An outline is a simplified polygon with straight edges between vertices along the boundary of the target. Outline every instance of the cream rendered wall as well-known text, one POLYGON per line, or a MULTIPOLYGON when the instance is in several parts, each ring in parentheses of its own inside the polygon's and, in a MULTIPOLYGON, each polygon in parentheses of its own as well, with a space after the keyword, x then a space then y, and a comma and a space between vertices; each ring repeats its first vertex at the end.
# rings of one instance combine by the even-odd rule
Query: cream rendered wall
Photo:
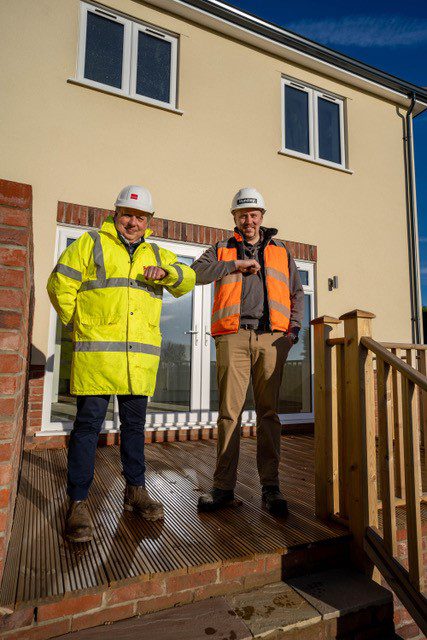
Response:
POLYGON ((44 285, 54 262, 57 200, 111 208, 120 187, 134 182, 148 186, 154 195, 157 215, 177 220, 231 228, 229 206, 233 194, 240 186, 255 185, 266 197, 268 209, 264 223, 278 228, 280 237, 318 245, 318 314, 338 315, 357 307, 376 313, 375 336, 382 340, 409 341, 411 337, 402 127, 402 116, 393 104, 304 69, 133 0, 107 0, 108 6, 180 34, 179 108, 185 112, 180 115, 66 82, 76 74, 79 0, 2 0, 0 11, 1 100, 0 105, 0 177, 32 184, 34 192, 36 299, 34 334, 35 362, 40 362, 47 346, 49 304, 44 285), (281 144, 281 77, 284 73, 341 95, 347 99, 350 174, 278 154, 281 144), (326 278, 339 275, 339 290, 328 292, 326 278))

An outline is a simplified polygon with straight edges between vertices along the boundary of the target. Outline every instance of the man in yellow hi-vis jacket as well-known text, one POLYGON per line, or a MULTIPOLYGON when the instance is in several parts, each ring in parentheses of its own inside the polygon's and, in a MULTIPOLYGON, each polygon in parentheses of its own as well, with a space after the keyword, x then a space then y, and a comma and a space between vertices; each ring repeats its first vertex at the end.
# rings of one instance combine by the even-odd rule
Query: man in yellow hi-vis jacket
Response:
POLYGON ((123 188, 116 201, 116 215, 107 218, 100 230, 86 232, 63 252, 49 279, 47 287, 50 299, 64 325, 73 325, 73 349, 70 392, 77 395, 77 413, 69 443, 67 492, 70 499, 66 525, 66 536, 73 542, 90 541, 93 536, 93 525, 85 501, 93 479, 95 455, 99 431, 104 421, 111 393, 117 395, 121 428, 121 457, 126 484, 124 506, 128 510, 136 510, 147 520, 163 519, 163 506, 150 498, 145 488, 144 429, 148 396, 153 395, 160 355, 161 337, 159 326, 164 288, 177 298, 192 290, 195 283, 195 273, 190 267, 178 262, 175 254, 145 240, 152 233, 147 227, 154 211, 150 192, 143 187, 133 185, 123 188))

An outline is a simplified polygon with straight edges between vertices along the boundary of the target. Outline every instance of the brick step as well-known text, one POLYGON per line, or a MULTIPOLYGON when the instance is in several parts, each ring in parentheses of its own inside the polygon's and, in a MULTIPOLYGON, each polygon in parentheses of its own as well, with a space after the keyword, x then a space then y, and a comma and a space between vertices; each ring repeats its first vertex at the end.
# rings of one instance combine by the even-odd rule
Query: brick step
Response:
MULTIPOLYGON (((72 634, 73 640, 137 640, 205 640, 209 638, 226 640, 281 640, 394 640, 393 608, 392 593, 360 574, 349 570, 336 569, 268 585, 258 589, 196 603, 123 621, 109 626, 98 627, 72 634)), ((59 640, 66 640, 71 637, 65 634, 59 640)))
POLYGON ((49 597, 30 603, 21 603, 14 609, 0 611, 3 615, 0 619, 0 637, 10 640, 44 640, 72 631, 76 632, 103 624, 108 624, 134 616, 147 614, 244 591, 275 583, 329 567, 339 567, 347 563, 350 536, 297 546, 282 553, 259 554, 249 558, 240 558, 154 574, 148 574, 87 590, 71 591, 59 597, 49 597))

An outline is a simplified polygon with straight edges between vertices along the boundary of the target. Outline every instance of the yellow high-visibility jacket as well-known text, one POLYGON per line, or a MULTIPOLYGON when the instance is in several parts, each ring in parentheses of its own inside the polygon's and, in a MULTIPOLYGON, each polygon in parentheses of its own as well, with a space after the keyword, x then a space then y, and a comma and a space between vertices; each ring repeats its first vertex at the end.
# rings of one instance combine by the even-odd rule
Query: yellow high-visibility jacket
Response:
POLYGON ((192 290, 195 284, 195 272, 188 266, 178 262, 175 254, 145 240, 152 232, 147 230, 143 241, 134 252, 132 259, 118 236, 113 217, 108 217, 99 231, 90 231, 82 235, 63 252, 48 281, 47 289, 52 303, 64 325, 72 324, 73 349, 70 392, 77 395, 124 394, 153 395, 159 362, 161 342, 160 323, 163 289, 165 288, 177 298, 192 290), (144 277, 144 266, 156 265, 167 270, 167 276, 162 281, 147 281, 144 277))

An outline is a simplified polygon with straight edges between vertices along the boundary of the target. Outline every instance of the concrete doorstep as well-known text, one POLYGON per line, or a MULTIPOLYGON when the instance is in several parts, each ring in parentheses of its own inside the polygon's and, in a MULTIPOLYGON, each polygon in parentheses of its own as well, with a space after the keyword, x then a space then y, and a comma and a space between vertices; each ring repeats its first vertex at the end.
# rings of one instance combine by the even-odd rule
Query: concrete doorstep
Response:
MULTIPOLYGON (((255 639, 272 640, 388 640, 394 638, 393 605, 391 592, 362 575, 350 570, 331 570, 265 586, 259 589, 230 596, 215 598, 127 620, 103 627, 97 627, 72 634, 72 640, 209 640, 249 640, 255 639)), ((65 635, 59 640, 70 640, 70 635, 65 635)))

